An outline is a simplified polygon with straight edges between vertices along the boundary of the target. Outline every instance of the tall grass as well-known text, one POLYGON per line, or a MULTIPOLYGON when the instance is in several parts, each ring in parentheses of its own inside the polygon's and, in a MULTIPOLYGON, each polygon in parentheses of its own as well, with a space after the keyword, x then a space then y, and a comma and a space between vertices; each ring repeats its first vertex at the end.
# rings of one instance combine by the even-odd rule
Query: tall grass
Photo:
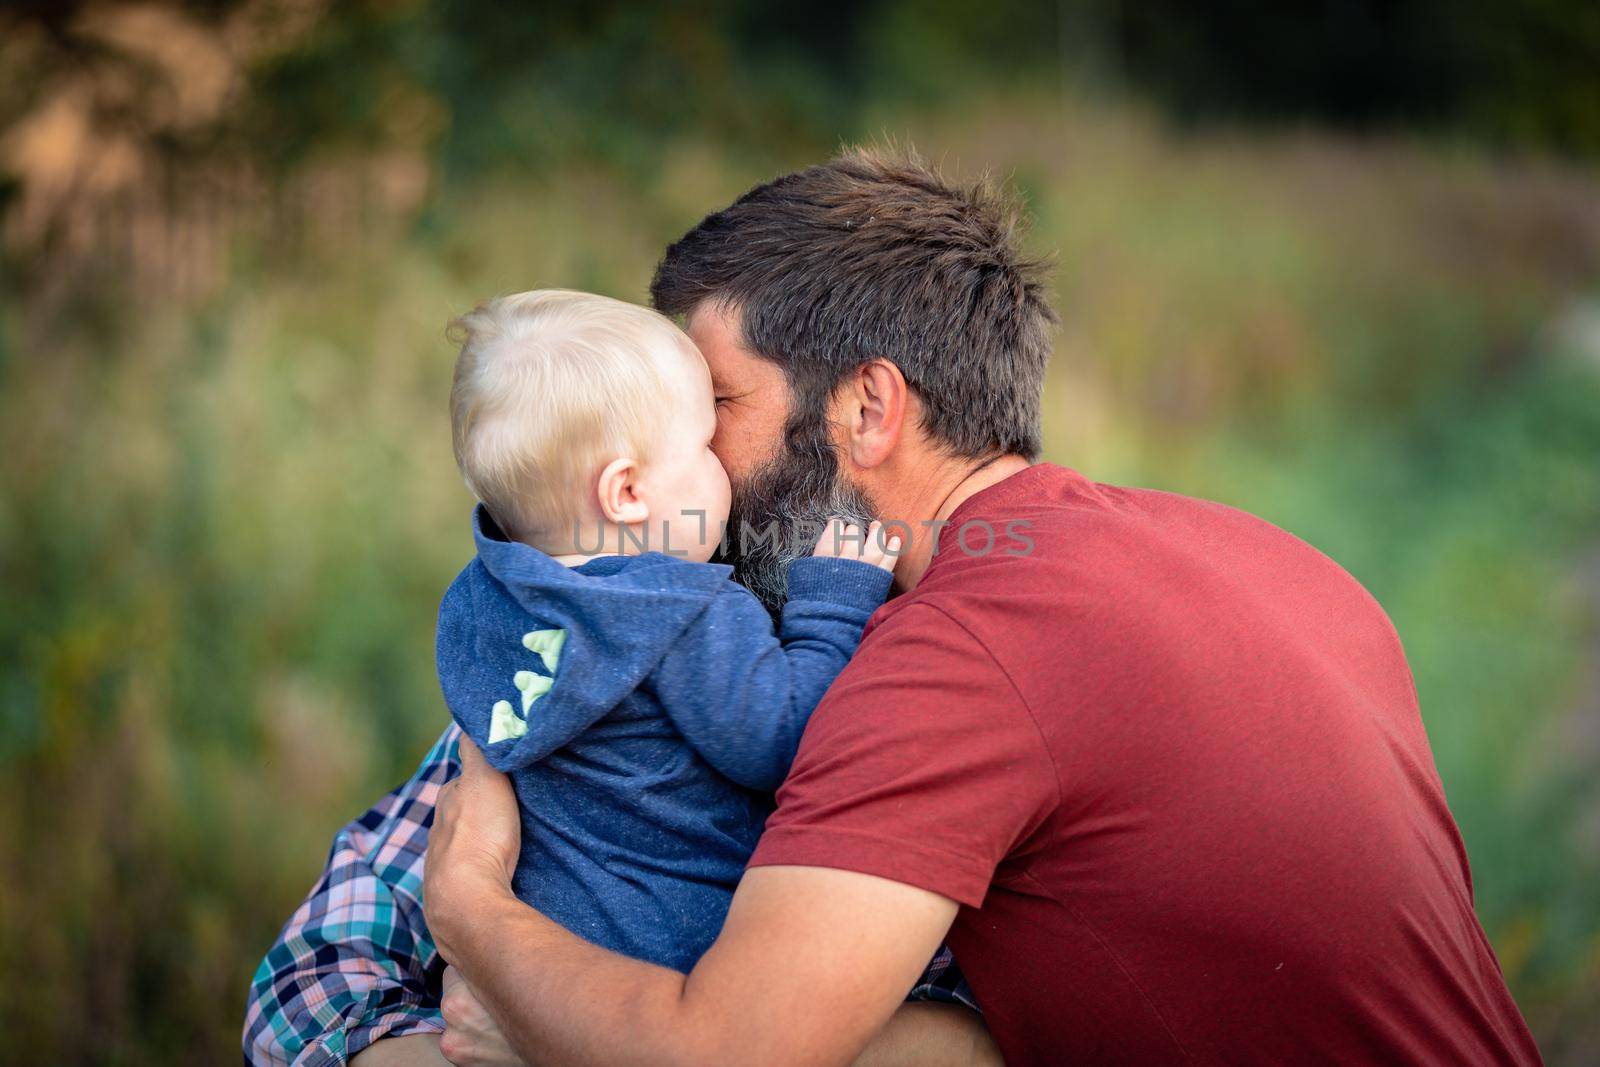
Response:
MULTIPOLYGON (((748 185, 808 156, 752 158, 713 140, 682 140, 645 168, 549 168, 434 196, 421 218, 375 228, 367 241, 303 242, 287 252, 240 240, 230 284, 201 307, 98 305, 46 346, 24 338, 15 301, 0 306, 0 524, 0 966, 0 1031, 30 1062, 215 1063, 234 1058, 246 980, 277 928, 314 879, 333 829, 406 774, 444 720, 430 663, 436 598, 470 551, 446 425, 447 319, 485 294, 559 283, 639 299, 664 242, 748 185)), ((1550 324, 1600 284, 1600 186, 1594 177, 1390 142, 1172 134, 1137 113, 1085 110, 1036 95, 977 101, 961 112, 870 115, 862 128, 903 133, 965 173, 991 166, 1023 190, 1039 220, 1030 243, 1055 255, 1063 328, 1047 395, 1048 457, 1104 478, 1199 493, 1255 510, 1323 548, 1369 585, 1394 616, 1412 661, 1433 746, 1473 861, 1481 914, 1552 1061, 1600 1055, 1600 905, 1594 903, 1596 796, 1577 772, 1594 757, 1597 584, 1582 563, 1600 549, 1600 368, 1551 341, 1550 324)))

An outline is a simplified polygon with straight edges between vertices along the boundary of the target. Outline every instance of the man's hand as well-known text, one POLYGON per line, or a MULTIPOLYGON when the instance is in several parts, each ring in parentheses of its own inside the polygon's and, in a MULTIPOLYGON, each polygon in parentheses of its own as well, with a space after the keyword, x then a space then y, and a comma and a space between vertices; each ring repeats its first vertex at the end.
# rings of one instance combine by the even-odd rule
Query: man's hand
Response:
POLYGON ((902 541, 898 535, 885 540, 881 523, 873 522, 865 529, 842 518, 832 518, 814 546, 813 555, 819 557, 856 559, 892 572, 901 553, 902 541))
POLYGON ((520 848, 520 827, 514 793, 508 778, 490 767, 475 744, 464 735, 459 742, 461 776, 441 787, 429 836, 422 898, 427 926, 439 951, 449 963, 456 961, 460 933, 488 904, 514 900, 510 886, 520 848))
POLYGON ((447 967, 443 977, 441 1008, 447 1027, 439 1042, 439 1050, 454 1067, 527 1067, 526 1062, 514 1052, 497 1024, 474 992, 454 967, 447 967))

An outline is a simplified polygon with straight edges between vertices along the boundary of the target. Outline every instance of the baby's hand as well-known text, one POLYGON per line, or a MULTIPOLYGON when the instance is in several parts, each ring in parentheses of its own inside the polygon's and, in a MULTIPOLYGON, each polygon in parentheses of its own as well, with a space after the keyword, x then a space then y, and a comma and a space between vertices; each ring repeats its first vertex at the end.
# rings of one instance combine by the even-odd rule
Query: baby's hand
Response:
POLYGON ((821 557, 856 559, 893 572, 900 553, 902 539, 896 535, 884 541, 881 523, 873 521, 864 531, 858 524, 852 524, 841 518, 834 518, 829 521, 814 549, 813 556, 821 557))

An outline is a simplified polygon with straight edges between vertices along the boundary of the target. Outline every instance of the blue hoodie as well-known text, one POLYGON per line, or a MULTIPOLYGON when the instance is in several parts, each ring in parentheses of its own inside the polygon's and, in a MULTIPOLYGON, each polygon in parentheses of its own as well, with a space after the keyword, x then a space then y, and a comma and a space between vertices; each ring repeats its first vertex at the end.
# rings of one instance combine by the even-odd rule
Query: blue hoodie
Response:
POLYGON ((452 583, 440 607, 437 668, 450 712, 495 768, 510 774, 521 808, 522 846, 513 885, 518 897, 594 944, 686 972, 718 936, 733 891, 771 810, 771 794, 787 774, 804 726, 823 694, 856 649, 864 623, 889 593, 889 572, 855 560, 804 558, 788 565, 789 596, 777 634, 760 601, 730 579, 731 568, 662 555, 604 556, 570 569, 530 546, 504 539, 481 506, 473 513, 477 556, 452 583))

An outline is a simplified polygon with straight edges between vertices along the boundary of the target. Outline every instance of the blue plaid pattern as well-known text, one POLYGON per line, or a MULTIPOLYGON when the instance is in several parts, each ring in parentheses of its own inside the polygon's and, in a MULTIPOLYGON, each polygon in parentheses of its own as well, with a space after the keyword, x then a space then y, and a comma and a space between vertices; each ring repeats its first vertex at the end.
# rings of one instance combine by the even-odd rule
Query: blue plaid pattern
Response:
MULTIPOLYGON (((459 772, 456 749, 459 731, 453 724, 432 748, 413 777, 337 833, 322 877, 288 922, 256 972, 250 988, 243 1039, 246 1064, 305 1067, 340 1065, 381 1038, 443 1031, 439 1002, 443 964, 425 927, 420 900, 424 854, 439 788, 459 772)), ((909 998, 978 1005, 947 949, 940 950, 909 998)))

